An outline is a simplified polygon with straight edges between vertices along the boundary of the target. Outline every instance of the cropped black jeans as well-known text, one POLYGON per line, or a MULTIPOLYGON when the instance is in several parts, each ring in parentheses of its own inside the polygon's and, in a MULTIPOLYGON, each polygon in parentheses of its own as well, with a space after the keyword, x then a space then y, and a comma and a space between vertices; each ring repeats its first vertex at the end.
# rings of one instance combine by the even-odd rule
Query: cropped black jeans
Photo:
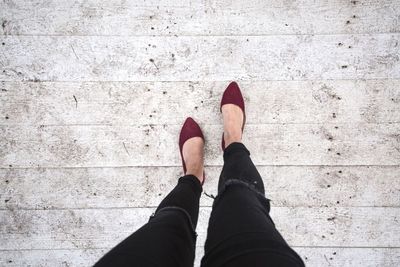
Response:
MULTIPOLYGON (((278 231, 269 215, 270 208, 269 201, 265 196, 264 186, 260 175, 250 158, 250 153, 242 143, 232 143, 224 150, 224 165, 218 184, 218 194, 214 201, 208 227, 207 236, 204 248, 205 254, 201 261, 201 267, 274 266, 289 267, 304 266, 303 262, 296 252, 290 248, 278 231)), ((115 247, 96 263, 96 267, 110 266, 169 267, 184 267, 193 266, 195 254, 196 234, 195 230, 198 218, 200 196, 202 191, 202 187, 198 179, 192 175, 187 175, 180 178, 175 188, 165 197, 147 223, 115 247)))

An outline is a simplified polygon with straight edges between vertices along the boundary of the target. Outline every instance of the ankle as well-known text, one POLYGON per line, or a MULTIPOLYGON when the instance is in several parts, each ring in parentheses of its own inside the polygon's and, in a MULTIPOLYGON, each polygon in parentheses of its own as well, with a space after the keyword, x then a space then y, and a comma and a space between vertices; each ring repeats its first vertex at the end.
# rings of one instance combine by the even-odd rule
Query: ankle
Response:
POLYGON ((225 147, 229 146, 231 143, 235 143, 236 142, 241 143, 242 139, 242 135, 241 128, 240 130, 232 131, 224 131, 224 135, 225 147))
POLYGON ((195 167, 197 168, 193 168, 187 169, 186 175, 194 175, 200 182, 201 184, 204 178, 203 175, 204 171, 203 173, 203 167, 195 167))

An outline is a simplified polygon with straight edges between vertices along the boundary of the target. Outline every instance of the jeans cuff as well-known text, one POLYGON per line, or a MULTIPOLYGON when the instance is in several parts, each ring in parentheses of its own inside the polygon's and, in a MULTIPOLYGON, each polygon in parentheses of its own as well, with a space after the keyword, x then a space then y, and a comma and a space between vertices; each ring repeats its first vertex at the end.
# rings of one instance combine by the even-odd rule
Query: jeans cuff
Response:
POLYGON ((178 183, 185 183, 192 184, 195 191, 197 193, 200 195, 203 189, 201 183, 197 177, 193 175, 185 175, 181 177, 180 177, 178 181, 178 183))
POLYGON ((233 142, 235 143, 232 143, 228 146, 225 149, 223 155, 224 161, 226 161, 232 154, 239 153, 244 153, 249 156, 250 156, 250 153, 243 143, 237 142, 233 142))

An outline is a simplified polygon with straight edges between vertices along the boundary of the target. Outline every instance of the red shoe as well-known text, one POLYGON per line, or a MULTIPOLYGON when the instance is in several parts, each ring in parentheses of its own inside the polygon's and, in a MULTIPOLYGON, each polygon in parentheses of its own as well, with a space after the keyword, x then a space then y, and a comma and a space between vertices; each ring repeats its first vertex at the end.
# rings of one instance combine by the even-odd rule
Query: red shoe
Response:
MULTIPOLYGON (((245 107, 244 100, 239 87, 237 83, 235 82, 231 82, 226 89, 223 94, 221 101, 220 108, 221 113, 222 111, 222 106, 226 104, 233 104, 239 106, 243 112, 243 118, 242 133, 243 131, 246 118, 245 113, 245 107)), ((222 136, 222 140, 221 145, 223 151, 225 148, 224 133, 222 136)))
MULTIPOLYGON (((182 161, 183 170, 185 175, 187 171, 185 162, 183 157, 183 153, 182 152, 184 143, 189 139, 195 137, 201 137, 204 142, 204 137, 202 132, 198 124, 190 117, 188 117, 185 121, 182 127, 179 138, 179 143, 180 153, 182 161)), ((200 185, 203 185, 205 180, 205 173, 203 170, 203 180, 200 185)))

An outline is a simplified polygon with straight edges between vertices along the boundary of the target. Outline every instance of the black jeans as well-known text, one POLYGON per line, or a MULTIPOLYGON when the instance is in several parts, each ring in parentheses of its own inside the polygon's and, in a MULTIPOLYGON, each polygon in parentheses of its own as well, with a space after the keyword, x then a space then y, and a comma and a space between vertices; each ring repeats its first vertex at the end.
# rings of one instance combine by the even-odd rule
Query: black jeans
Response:
MULTIPOLYGON (((205 254, 201 262, 203 267, 270 266, 304 266, 303 262, 296 252, 290 248, 275 227, 274 223, 269 215, 270 206, 269 201, 265 196, 264 186, 260 175, 250 158, 250 153, 242 143, 233 143, 224 150, 224 165, 218 184, 218 194, 214 201, 209 223, 207 237, 205 244, 205 254)), ((164 199, 146 224, 114 248, 95 264, 96 267, 109 266, 135 266, 146 267, 150 266, 181 267, 193 266, 195 252, 196 234, 195 230, 197 222, 199 209, 199 200, 202 190, 199 180, 194 175, 187 175, 180 178, 177 185, 164 199)))

